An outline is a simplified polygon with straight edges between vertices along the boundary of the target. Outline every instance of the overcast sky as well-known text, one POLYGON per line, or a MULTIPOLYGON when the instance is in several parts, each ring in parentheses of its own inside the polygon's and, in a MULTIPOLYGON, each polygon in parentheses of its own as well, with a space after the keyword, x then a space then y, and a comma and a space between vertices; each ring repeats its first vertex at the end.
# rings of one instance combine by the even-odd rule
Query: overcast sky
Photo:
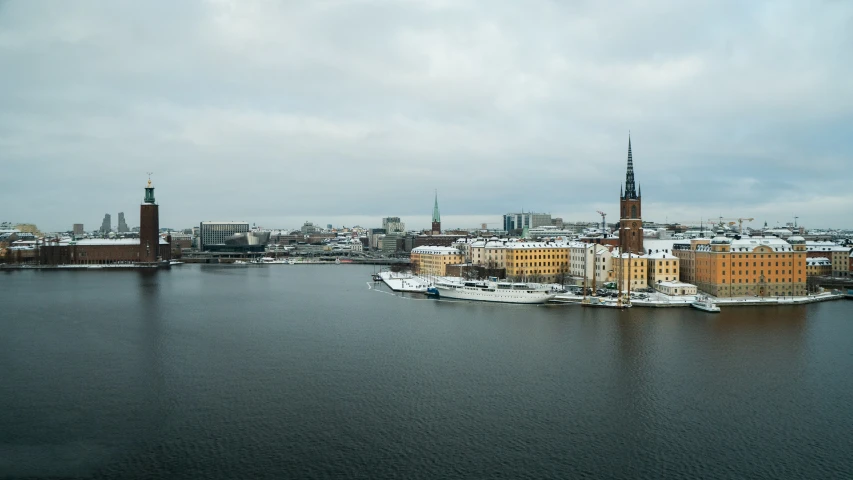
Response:
POLYGON ((853 227, 853 6, 851 1, 483 1, 121 1, 0 1, 0 221, 33 222, 44 230, 66 230, 78 221, 95 230, 104 214, 124 211, 131 226, 137 225, 147 171, 153 171, 162 226, 185 228, 204 220, 244 220, 267 227, 298 227, 305 219, 320 224, 378 226, 383 216, 400 216, 410 229, 428 227, 436 188, 445 228, 500 222, 500 214, 523 209, 546 212, 571 220, 598 220, 597 209, 618 218, 618 193, 625 176, 628 130, 632 137, 636 177, 643 188, 644 220, 690 221, 714 217, 756 217, 753 225, 798 220, 809 227, 853 227))

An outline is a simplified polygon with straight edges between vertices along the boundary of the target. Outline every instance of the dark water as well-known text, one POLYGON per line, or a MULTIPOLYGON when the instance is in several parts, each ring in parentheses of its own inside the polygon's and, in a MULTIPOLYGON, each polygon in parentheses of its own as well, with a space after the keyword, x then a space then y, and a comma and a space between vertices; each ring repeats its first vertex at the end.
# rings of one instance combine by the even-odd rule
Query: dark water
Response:
POLYGON ((400 297, 366 288, 372 267, 276 265, 256 268, 184 266, 166 272, 13 272, 0 274, 0 478, 618 478, 853 478, 853 302, 844 301, 805 306, 725 309, 719 316, 683 309, 634 309, 622 312, 595 309, 446 302, 400 297))

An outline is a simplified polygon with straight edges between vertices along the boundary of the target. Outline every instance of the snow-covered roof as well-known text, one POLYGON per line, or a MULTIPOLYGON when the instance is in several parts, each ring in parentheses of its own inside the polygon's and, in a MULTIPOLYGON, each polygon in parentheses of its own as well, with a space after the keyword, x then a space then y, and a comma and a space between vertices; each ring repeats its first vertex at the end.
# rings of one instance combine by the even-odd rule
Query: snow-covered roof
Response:
POLYGON ((564 243, 548 242, 522 241, 517 241, 519 242, 514 242, 507 245, 507 248, 514 249, 523 249, 546 248, 565 248, 568 246, 564 243))
POLYGON ((657 283, 657 285, 676 288, 693 287, 695 287, 695 285, 678 281, 662 281, 657 283))
POLYGON ((421 254, 436 255, 461 255, 462 253, 458 249, 453 247, 435 246, 420 246, 412 249, 411 253, 421 254))
POLYGON ((806 266, 831 266, 831 259, 824 257, 814 257, 812 258, 806 258, 806 266))
POLYGON ((834 243, 830 241, 807 241, 806 246, 807 250, 812 252, 817 251, 843 251, 845 252, 851 250, 847 247, 842 246, 834 243))
POLYGON ((665 250, 671 252, 675 244, 680 243, 689 244, 689 240, 677 239, 654 239, 644 238, 643 242, 643 246, 646 251, 661 251, 665 250))
POLYGON ((792 246, 786 241, 777 237, 752 237, 746 236, 742 238, 731 241, 731 252, 745 251, 749 252, 760 246, 765 246, 770 248, 775 251, 792 251, 792 246))
POLYGON ((648 258, 653 259, 674 259, 678 258, 670 253, 662 251, 657 251, 659 252, 654 252, 645 256, 648 258))
MULTIPOLYGON (((101 239, 86 239, 74 240, 66 238, 61 240, 58 244, 64 246, 68 245, 85 246, 110 246, 133 245, 140 245, 140 238, 101 239)), ((167 241, 163 238, 159 236, 159 245, 168 245, 167 241)), ((53 242, 47 241, 48 246, 53 245, 53 242)))

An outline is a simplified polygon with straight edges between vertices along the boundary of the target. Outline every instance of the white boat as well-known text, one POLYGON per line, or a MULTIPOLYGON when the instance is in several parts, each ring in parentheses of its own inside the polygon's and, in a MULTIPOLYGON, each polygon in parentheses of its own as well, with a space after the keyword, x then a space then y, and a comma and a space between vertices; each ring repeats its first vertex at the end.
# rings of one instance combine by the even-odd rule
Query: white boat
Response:
POLYGON ((695 300, 690 303, 691 307, 707 312, 712 313, 719 313, 720 309, 709 297, 705 296, 697 296, 695 300))
POLYGON ((181 265, 185 263, 180 261, 175 260, 171 260, 169 263, 169 265, 181 265))
POLYGON ((288 264, 292 263, 287 260, 283 259, 278 259, 271 257, 262 257, 255 263, 272 264, 288 264))
POLYGON ((540 304, 548 302, 556 296, 556 292, 534 285, 523 283, 499 282, 494 277, 486 281, 436 282, 434 286, 427 289, 427 294, 439 298, 522 304, 540 304))
POLYGON ((590 307, 615 308, 620 309, 629 308, 632 306, 630 302, 626 302, 624 301, 620 302, 616 300, 609 299, 605 299, 600 297, 588 297, 581 301, 581 306, 590 307))

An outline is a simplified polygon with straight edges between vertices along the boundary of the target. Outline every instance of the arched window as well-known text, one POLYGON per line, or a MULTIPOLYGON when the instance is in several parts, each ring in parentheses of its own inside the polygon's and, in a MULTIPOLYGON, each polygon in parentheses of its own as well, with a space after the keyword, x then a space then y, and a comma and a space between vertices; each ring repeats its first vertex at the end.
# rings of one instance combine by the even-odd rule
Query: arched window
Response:
POLYGON ((637 210, 635 205, 631 207, 631 218, 638 218, 637 215, 637 210))

